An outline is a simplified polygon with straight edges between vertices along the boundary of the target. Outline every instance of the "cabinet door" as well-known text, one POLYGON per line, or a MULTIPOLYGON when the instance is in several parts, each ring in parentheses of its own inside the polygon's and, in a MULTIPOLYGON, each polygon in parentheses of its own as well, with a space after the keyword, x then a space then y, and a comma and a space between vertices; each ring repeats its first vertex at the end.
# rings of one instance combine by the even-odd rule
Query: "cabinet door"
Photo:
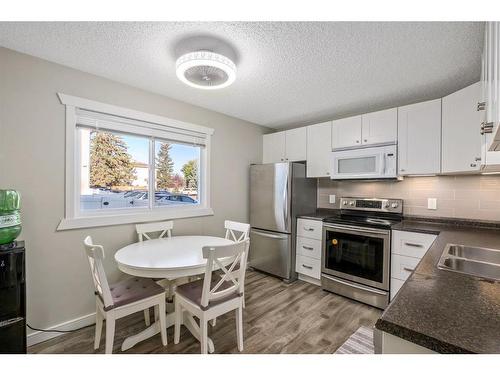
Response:
POLYGON ((429 101, 398 108, 398 167, 400 175, 417 174, 435 174, 440 173, 441 147, 441 99, 429 101))
POLYGON ((358 146, 361 144, 361 122, 362 124, 361 115, 352 117, 336 120, 332 122, 332 149, 347 147, 358 146))
POLYGON ((330 173, 330 163, 332 147, 331 139, 332 129, 332 124, 331 121, 313 125, 307 127, 307 159, 306 157, 307 165, 307 177, 329 177, 330 173))
POLYGON ((306 160, 306 127, 303 127, 285 131, 285 136, 286 140, 285 143, 285 157, 286 161, 302 161, 306 160))
POLYGON ((393 108, 391 109, 370 113, 362 115, 362 145, 368 145, 384 143, 395 143, 397 140, 397 108, 393 108))
POLYGON ((478 82, 443 98, 442 101, 442 173, 453 173, 474 172, 478 171, 480 167, 481 147, 481 138, 480 131, 481 113, 477 111, 477 104, 480 98, 480 83, 478 82))
MULTIPOLYGON (((483 135, 481 135, 481 163, 483 166, 494 165, 500 165, 500 151, 489 151, 490 146, 494 140, 495 132, 498 125, 494 128, 492 133, 486 133, 483 135)), ((480 122, 486 122, 486 111, 482 111, 480 114, 480 122)), ((495 166, 495 171, 497 170, 495 166)))
POLYGON ((263 163, 272 163, 285 161, 285 132, 276 132, 278 133, 267 134, 263 136, 263 163))

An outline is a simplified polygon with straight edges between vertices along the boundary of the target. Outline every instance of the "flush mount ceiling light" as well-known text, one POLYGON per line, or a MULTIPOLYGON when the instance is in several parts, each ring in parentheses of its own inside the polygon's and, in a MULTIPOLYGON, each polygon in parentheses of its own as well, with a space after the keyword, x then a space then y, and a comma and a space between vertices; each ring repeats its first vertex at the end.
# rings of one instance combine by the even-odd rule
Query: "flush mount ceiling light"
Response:
POLYGON ((201 89, 218 89, 226 87, 232 84, 236 78, 236 66, 230 59, 222 55, 208 51, 198 51, 185 54, 178 58, 176 65, 176 72, 177 76, 181 81, 190 86, 201 89))

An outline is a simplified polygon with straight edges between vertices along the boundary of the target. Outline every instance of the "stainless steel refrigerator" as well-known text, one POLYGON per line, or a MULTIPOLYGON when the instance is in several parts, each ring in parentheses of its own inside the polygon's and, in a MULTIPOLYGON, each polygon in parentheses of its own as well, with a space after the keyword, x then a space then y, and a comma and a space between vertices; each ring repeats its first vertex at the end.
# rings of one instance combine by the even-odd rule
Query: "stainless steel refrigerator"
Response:
POLYGON ((250 222, 251 226, 250 239, 249 265, 253 268, 281 278, 288 282, 295 280, 297 276, 295 269, 295 245, 296 219, 298 215, 315 212, 317 204, 317 179, 306 179, 306 165, 302 163, 276 163, 272 164, 250 165, 250 222))

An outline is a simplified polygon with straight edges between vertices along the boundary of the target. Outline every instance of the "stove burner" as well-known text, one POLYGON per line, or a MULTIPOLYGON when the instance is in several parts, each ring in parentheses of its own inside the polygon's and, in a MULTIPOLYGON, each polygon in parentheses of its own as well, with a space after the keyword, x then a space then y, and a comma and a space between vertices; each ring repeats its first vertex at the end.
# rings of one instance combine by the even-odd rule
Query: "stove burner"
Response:
POLYGON ((391 225, 391 222, 388 220, 372 218, 369 218, 365 221, 369 223, 370 223, 386 225, 391 225))

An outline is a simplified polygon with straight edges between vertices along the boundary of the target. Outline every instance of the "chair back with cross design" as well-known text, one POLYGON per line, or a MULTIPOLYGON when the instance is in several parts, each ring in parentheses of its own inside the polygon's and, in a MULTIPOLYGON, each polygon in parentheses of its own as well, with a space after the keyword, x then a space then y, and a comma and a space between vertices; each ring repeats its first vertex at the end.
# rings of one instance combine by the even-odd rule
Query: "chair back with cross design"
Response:
POLYGON ((232 294, 243 296, 246 267, 246 254, 249 248, 249 238, 245 240, 228 245, 220 246, 207 246, 202 248, 203 256, 207 261, 201 299, 201 306, 207 307, 210 301, 226 297, 232 294), (215 285, 212 284, 213 271, 218 269, 222 271, 223 275, 215 285), (228 259, 232 259, 230 266, 225 266, 221 260, 228 259), (227 283, 233 284, 227 287, 227 283), (235 271, 238 265, 239 269, 235 271))
POLYGON ((156 238, 162 238, 166 236, 169 238, 172 236, 173 221, 166 221, 162 222, 157 222, 142 224, 136 224, 136 233, 137 231, 139 241, 142 243, 143 239, 151 240, 151 233, 160 232, 159 236, 156 238))
POLYGON ((91 236, 87 236, 84 240, 84 246, 89 262, 96 295, 99 295, 105 307, 113 306, 113 300, 103 265, 104 253, 103 246, 93 244, 91 236))
POLYGON ((228 220, 225 220, 224 227, 226 230, 225 238, 236 242, 240 242, 245 240, 249 238, 250 224, 237 222, 228 220))

